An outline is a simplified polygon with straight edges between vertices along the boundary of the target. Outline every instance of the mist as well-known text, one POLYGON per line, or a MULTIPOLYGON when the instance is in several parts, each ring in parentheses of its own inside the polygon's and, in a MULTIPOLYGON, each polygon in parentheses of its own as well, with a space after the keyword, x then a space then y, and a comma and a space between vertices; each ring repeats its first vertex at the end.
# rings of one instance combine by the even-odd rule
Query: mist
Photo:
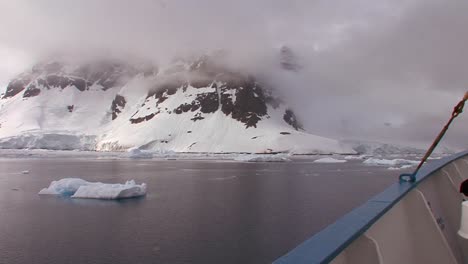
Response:
MULTIPOLYGON (((191 1, 173 0, 169 1, 91 0, 76 1, 68 0, 24 1, 0 2, 0 84, 4 87, 10 78, 42 59, 56 56, 141 58, 159 64, 181 57, 219 50, 227 50, 230 66, 253 73, 278 90, 302 121, 307 131, 320 135, 342 139, 364 139, 422 146, 427 146, 449 118, 453 107, 462 97, 468 83, 468 37, 466 33, 468 2, 463 1, 411 0, 382 1, 362 0, 355 1, 299 0, 216 1, 212 0, 191 1), (279 49, 285 45, 293 51, 300 71, 284 71, 278 64, 279 49)), ((462 115, 447 134, 445 144, 454 149, 468 148, 468 118, 462 115)))

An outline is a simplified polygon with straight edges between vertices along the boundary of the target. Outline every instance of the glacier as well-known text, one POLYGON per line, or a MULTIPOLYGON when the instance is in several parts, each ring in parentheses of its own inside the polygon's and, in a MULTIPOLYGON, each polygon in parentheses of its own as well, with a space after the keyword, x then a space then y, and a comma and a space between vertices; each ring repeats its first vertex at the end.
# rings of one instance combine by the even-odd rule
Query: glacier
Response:
POLYGON ((145 183, 140 184, 136 184, 134 180, 130 180, 123 184, 113 184, 97 182, 89 182, 79 178, 66 178, 54 181, 48 187, 41 190, 38 194, 41 195, 51 195, 68 196, 72 198, 104 199, 119 199, 139 197, 146 195, 147 187, 145 183))
MULTIPOLYGON (((376 141, 364 140, 344 139, 346 140, 341 140, 341 143, 350 147, 357 153, 363 156, 383 156, 387 157, 393 155, 401 156, 402 155, 423 155, 427 150, 425 146, 413 146, 410 144, 398 144, 386 142, 380 142, 376 141)), ((434 154, 440 155, 447 154, 453 154, 456 152, 443 144, 435 149, 434 154)))

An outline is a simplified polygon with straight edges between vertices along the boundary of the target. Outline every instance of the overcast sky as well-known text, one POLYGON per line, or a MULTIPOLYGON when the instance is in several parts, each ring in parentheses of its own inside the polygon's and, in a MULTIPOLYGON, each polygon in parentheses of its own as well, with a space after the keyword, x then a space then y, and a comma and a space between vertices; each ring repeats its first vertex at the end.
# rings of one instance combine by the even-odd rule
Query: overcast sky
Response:
MULTIPOLYGON (((152 0, 40 0, 0 0, 0 86, 6 84, 10 78, 44 57, 68 54, 139 57, 160 62, 177 56, 225 48, 234 55, 238 66, 261 74, 277 87, 304 122, 308 132, 338 138, 360 138, 426 146, 448 118, 453 107, 468 88, 468 1, 460 0, 261 0, 152 0), (303 67, 299 73, 282 73, 273 62, 281 45, 287 45, 293 49, 303 67)), ((454 148, 468 148, 468 117, 461 116, 447 136, 447 143, 454 148)))

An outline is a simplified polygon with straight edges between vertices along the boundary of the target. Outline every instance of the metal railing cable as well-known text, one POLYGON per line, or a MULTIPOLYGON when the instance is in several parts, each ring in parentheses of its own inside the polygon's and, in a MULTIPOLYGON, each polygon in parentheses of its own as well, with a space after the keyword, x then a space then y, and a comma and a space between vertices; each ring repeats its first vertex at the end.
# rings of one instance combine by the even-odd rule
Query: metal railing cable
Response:
POLYGON ((449 127, 455 118, 459 116, 463 111, 463 110, 465 103, 468 99, 468 92, 466 92, 463 98, 454 108, 452 114, 450 118, 446 124, 440 132, 421 160, 417 167, 413 173, 408 173, 402 174, 398 177, 400 181, 409 182, 413 182, 416 180, 416 176, 418 172, 438 145, 439 143, 442 139, 449 128, 449 127))

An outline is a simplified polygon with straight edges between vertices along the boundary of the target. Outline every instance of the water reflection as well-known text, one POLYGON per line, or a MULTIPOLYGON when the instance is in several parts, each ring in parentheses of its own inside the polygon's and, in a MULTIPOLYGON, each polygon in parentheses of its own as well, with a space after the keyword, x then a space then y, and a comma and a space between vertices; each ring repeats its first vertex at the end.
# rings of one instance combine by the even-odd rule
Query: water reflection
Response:
POLYGON ((12 160, 0 160, 0 260, 10 264, 29 263, 48 264, 65 263, 269 263, 352 208, 386 187, 395 180, 391 172, 384 169, 364 166, 357 162, 328 165, 303 162, 275 163, 254 163, 195 161, 165 161, 91 160, 54 159, 12 160), (148 184, 148 194, 138 199, 106 200, 77 199, 36 195, 39 190, 49 185, 51 181, 67 177, 78 177, 90 181, 117 183, 132 179, 148 184), (11 174, 22 171, 26 168, 31 172, 27 175, 11 174))

